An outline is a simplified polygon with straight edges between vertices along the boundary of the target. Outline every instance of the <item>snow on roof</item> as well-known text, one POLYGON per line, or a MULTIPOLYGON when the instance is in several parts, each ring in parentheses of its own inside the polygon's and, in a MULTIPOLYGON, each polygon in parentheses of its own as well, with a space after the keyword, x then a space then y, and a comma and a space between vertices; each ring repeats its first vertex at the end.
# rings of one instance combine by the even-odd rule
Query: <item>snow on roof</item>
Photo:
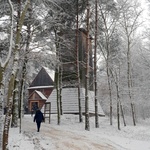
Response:
POLYGON ((46 67, 43 67, 46 71, 53 81, 54 81, 55 73, 55 71, 50 69, 46 67))
POLYGON ((35 90, 35 91, 42 99, 47 100, 47 98, 43 95, 44 94, 39 91, 35 90))
MULTIPOLYGON (((62 105, 63 113, 79 113, 78 100, 78 89, 76 88, 63 88, 62 91, 62 105)), ((51 102, 51 113, 57 113, 57 93, 56 89, 54 89, 48 99, 47 102, 51 102)), ((93 91, 89 91, 89 113, 94 114, 95 112, 95 108, 94 93, 93 91)), ((81 102, 82 112, 85 112, 85 89, 83 88, 80 89, 81 98, 81 102)), ((105 115, 101 107, 99 101, 98 104, 99 102, 98 107, 98 114, 103 116, 105 115)), ((43 106, 42 110, 42 112, 44 108, 43 106)))
POLYGON ((30 87, 26 89, 36 89, 47 88, 51 88, 55 86, 33 86, 35 87, 30 87))

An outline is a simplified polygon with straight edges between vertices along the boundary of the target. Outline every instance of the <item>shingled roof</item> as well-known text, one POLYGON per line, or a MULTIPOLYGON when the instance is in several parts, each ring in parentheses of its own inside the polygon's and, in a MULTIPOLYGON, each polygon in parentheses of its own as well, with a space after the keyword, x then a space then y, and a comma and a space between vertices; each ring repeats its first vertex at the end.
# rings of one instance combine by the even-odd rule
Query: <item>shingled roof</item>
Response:
POLYGON ((43 100, 47 100, 48 99, 44 96, 46 95, 43 95, 43 93, 39 91, 35 90, 35 91, 43 100))
MULTIPOLYGON (((63 88, 62 91, 62 105, 63 113, 70 114, 79 113, 78 100, 78 89, 76 88, 63 88)), ((47 101, 47 102, 51 102, 51 113, 57 113, 57 92, 55 88, 49 97, 47 101)), ((89 91, 89 112, 90 114, 94 114, 95 112, 95 108, 94 93, 93 91, 89 91)), ((85 110, 85 89, 83 88, 80 89, 81 99, 81 103, 82 111, 84 114, 85 110)), ((99 102, 98 103, 98 114, 101 116, 105 116, 105 115, 99 102)), ((42 110, 44 113, 44 107, 43 105, 42 110)))
POLYGON ((46 95, 43 95, 43 93, 39 91, 35 90, 34 93, 33 91, 29 97, 29 100, 31 96, 35 93, 37 93, 37 94, 41 99, 42 100, 46 100, 48 99, 44 96, 46 95))
POLYGON ((54 71, 49 69, 50 68, 42 67, 41 69, 31 84, 30 87, 45 86, 54 86, 54 71))

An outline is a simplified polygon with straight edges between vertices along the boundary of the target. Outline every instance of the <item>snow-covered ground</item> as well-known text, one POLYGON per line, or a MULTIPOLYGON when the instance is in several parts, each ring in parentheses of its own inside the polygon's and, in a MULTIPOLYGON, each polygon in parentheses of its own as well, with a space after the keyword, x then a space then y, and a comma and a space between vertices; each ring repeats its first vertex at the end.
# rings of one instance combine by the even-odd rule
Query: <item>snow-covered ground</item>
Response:
POLYGON ((57 125, 57 115, 51 115, 51 123, 46 122, 41 124, 41 131, 36 133, 36 125, 33 121, 33 117, 29 115, 25 115, 22 122, 22 132, 23 133, 19 134, 19 128, 10 128, 9 138, 9 142, 8 146, 9 150, 150 150, 150 120, 141 121, 135 126, 132 125, 132 122, 125 127, 122 124, 120 132, 117 128, 116 120, 111 127, 109 124, 109 118, 105 117, 99 117, 99 128, 95 128, 94 117, 90 117, 90 131, 85 131, 85 127, 84 123, 79 123, 78 115, 63 115, 61 118, 61 124, 57 125))

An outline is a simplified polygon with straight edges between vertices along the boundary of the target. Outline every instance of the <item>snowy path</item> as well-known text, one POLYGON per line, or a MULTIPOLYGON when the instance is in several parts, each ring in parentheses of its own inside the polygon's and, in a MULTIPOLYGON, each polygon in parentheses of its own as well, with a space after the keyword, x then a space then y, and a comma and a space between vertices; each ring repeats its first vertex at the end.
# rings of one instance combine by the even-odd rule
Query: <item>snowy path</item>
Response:
POLYGON ((41 123, 41 132, 36 132, 36 123, 33 122, 33 118, 29 115, 25 115, 22 121, 22 134, 19 134, 19 128, 10 128, 9 139, 9 144, 8 146, 9 150, 150 150, 150 132, 149 128, 150 124, 150 118, 144 121, 142 120, 135 128, 132 124, 125 127, 122 125, 120 130, 117 129, 117 123, 114 119, 113 126, 109 126, 109 118, 105 117, 99 117, 100 127, 95 129, 95 121, 94 117, 90 117, 90 131, 85 131, 84 127, 85 123, 79 123, 78 119, 78 115, 65 115, 61 116, 61 124, 57 126, 57 116, 52 114, 51 119, 51 124, 47 123, 41 123))
POLYGON ((99 141, 99 143, 93 141, 93 139, 84 135, 80 134, 77 135, 70 131, 60 130, 57 129, 53 127, 51 127, 51 124, 43 123, 42 123, 41 127, 41 131, 39 132, 40 133, 36 132, 36 124, 32 122, 32 119, 30 118, 24 118, 23 121, 23 127, 24 135, 28 137, 29 138, 28 140, 32 141, 34 146, 34 150, 113 150, 117 149, 115 148, 109 144, 99 141), (45 143, 45 145, 42 144, 45 143))

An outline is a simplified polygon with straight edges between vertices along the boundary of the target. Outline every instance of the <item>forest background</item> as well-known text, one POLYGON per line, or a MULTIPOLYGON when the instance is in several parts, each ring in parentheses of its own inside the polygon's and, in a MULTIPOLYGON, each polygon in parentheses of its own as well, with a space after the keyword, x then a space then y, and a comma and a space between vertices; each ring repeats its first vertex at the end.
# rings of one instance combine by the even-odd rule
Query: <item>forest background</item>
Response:
MULTIPOLYGON (((110 116, 110 124, 113 125, 113 117, 118 117, 118 129, 120 129, 120 115, 122 116, 124 125, 126 125, 126 117, 131 117, 134 125, 136 126, 137 120, 140 118, 144 119, 149 118, 150 111, 149 90, 150 81, 149 70, 150 65, 149 62, 149 29, 148 18, 144 17, 148 17, 149 1, 147 0, 145 4, 147 7, 147 16, 145 14, 145 7, 143 8, 139 1, 131 0, 97 0, 93 1, 83 0, 37 0, 36 3, 31 0, 1 0, 0 11, 0 96, 0 147, 4 148, 8 145, 9 126, 14 127, 18 127, 18 118, 21 118, 23 112, 23 108, 27 103, 27 88, 41 67, 41 66, 45 66, 51 69, 57 70, 62 64, 59 59, 57 52, 59 45, 59 36, 57 33, 63 30, 76 29, 82 28, 86 30, 87 34, 87 38, 92 37, 93 39, 92 45, 93 49, 94 72, 95 102, 100 101, 102 107, 106 115, 110 116), (3 110, 6 105, 7 107, 7 112, 4 120, 3 110), (12 113, 12 121, 9 119, 12 113)), ((86 81, 88 83, 88 76, 89 71, 88 60, 88 41, 87 44, 87 58, 85 62, 87 70, 86 81)), ((88 121, 88 114, 85 118, 85 129, 89 130, 88 121)), ((98 119, 95 126, 98 127, 98 119)), ((78 56, 76 60, 78 67, 78 56)), ((88 84, 87 84, 86 88, 88 91, 88 84)), ((87 115, 88 113, 88 104, 87 106, 87 115)), ((85 102, 89 102, 87 98, 85 102)), ((79 75, 77 70, 76 74, 79 75)))

